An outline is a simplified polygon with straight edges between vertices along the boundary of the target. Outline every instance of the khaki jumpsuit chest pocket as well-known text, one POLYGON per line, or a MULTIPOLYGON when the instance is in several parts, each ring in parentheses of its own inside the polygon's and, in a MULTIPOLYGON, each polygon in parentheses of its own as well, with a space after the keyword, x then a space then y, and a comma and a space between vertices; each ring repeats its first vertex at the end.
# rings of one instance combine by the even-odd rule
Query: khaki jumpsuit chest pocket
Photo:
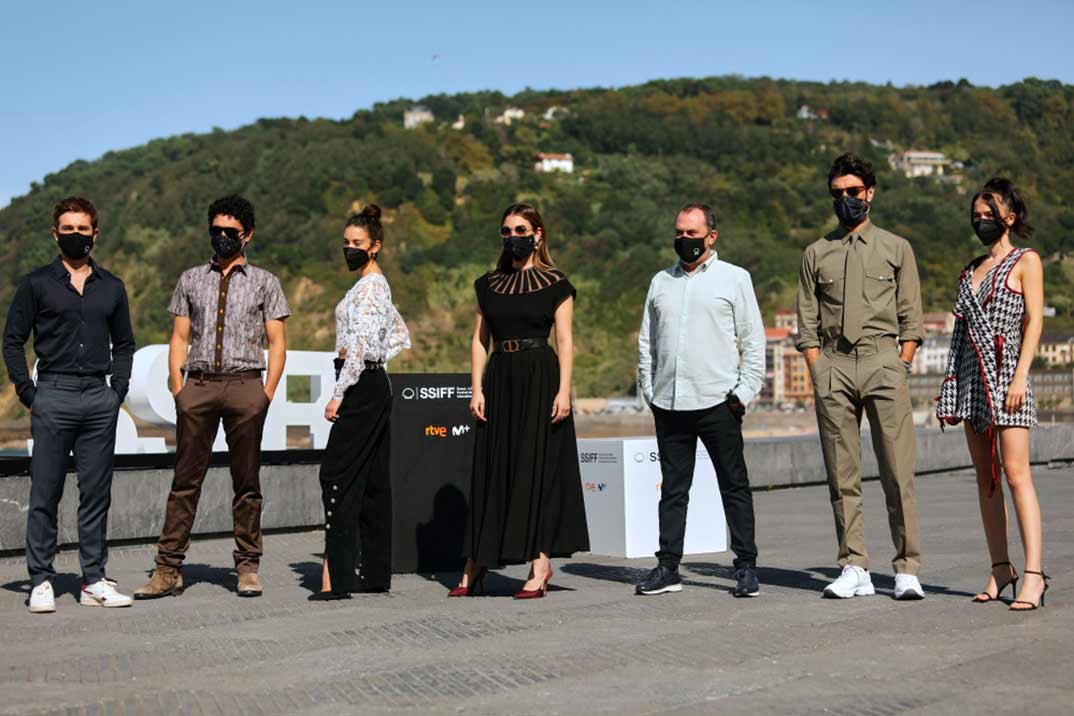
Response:
POLYGON ((864 291, 865 299, 875 305, 883 306, 893 299, 896 289, 896 279, 894 269, 886 263, 880 266, 872 267, 866 266, 864 280, 864 291))
POLYGON ((845 289, 844 284, 845 278, 842 272, 837 273, 831 272, 820 272, 816 277, 816 293, 823 303, 839 306, 843 304, 844 293, 845 289))

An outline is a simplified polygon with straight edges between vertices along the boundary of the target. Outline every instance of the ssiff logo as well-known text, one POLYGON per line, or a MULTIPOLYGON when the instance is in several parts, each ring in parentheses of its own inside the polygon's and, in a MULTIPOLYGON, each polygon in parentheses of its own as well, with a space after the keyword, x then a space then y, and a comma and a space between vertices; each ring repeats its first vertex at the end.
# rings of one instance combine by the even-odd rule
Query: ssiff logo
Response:
POLYGON ((607 485, 604 483, 584 482, 583 486, 585 490, 596 493, 603 492, 607 485))

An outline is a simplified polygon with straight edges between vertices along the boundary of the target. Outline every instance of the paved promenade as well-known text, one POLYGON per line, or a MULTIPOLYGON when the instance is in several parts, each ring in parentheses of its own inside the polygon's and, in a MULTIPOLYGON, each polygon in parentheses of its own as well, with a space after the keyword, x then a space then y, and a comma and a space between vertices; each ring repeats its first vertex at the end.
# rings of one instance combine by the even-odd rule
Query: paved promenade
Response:
MULTIPOLYGON (((194 543, 184 573, 190 589, 182 596, 111 611, 77 606, 77 554, 59 556, 58 613, 32 616, 24 607, 28 587, 22 558, 0 559, 0 714, 398 714, 696 714, 1072 714, 1074 705, 1074 469, 1036 470, 1045 515, 1046 570, 1054 577, 1046 609, 1013 615, 1000 604, 971 605, 968 598, 984 585, 989 563, 979 525, 973 480, 967 473, 929 476, 918 480, 924 537, 926 601, 902 603, 891 600, 890 547, 880 486, 866 485, 867 534, 873 554, 877 596, 843 601, 821 599, 821 587, 835 575, 833 530, 826 488, 811 487, 757 494, 762 597, 735 601, 726 591, 732 583, 729 554, 688 557, 683 564, 686 589, 676 596, 634 597, 631 584, 653 565, 651 560, 618 560, 586 555, 558 563, 548 599, 525 603, 509 599, 525 571, 515 567, 489 579, 493 597, 447 600, 444 593, 458 575, 397 576, 392 595, 358 596, 348 602, 308 604, 305 597, 319 580, 320 533, 279 534, 266 537, 265 597, 241 600, 234 595, 230 540, 214 539, 194 543)), ((127 592, 143 581, 153 555, 148 546, 114 547, 109 572, 127 592)), ((1019 546, 1011 555, 1021 571, 1019 546)))

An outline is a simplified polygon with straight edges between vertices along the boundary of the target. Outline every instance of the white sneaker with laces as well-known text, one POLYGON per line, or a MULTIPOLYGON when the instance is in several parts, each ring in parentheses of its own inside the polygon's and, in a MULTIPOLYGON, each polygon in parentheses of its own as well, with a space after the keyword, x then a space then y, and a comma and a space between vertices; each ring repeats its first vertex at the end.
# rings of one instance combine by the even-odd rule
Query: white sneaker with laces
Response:
POLYGON ((80 604, 84 606, 119 607, 130 607, 133 601, 131 597, 117 592, 115 588, 115 582, 106 579, 102 579, 88 586, 83 585, 80 598, 80 604))
POLYGON ((50 582, 46 580, 32 590, 29 602, 29 611, 32 613, 50 613, 56 611, 55 601, 53 589, 50 582))
POLYGON ((919 600, 924 598, 924 594, 923 589, 917 577, 913 575, 900 573, 895 575, 894 599, 899 600, 919 600))
POLYGON ((869 571, 853 565, 845 565, 839 577, 825 588, 824 593, 825 597, 846 599, 857 596, 870 596, 876 594, 869 571))

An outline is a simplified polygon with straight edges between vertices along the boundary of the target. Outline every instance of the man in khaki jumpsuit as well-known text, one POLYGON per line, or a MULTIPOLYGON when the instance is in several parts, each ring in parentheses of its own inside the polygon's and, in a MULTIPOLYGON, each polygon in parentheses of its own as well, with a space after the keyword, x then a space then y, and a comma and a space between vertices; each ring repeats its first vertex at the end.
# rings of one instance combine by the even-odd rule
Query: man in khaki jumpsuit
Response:
POLYGON ((824 596, 844 598, 874 594, 865 542, 862 509, 860 423, 863 412, 868 418, 896 554, 893 560, 896 599, 919 599, 925 596, 916 576, 920 566, 920 544, 914 482, 916 447, 908 382, 909 365, 923 337, 919 280, 911 243, 870 223, 869 212, 876 188, 872 165, 849 153, 836 159, 829 174, 829 185, 840 227, 806 248, 801 268, 798 295, 799 340, 796 347, 804 354, 813 380, 817 417, 835 521, 842 575, 825 589, 824 596))

